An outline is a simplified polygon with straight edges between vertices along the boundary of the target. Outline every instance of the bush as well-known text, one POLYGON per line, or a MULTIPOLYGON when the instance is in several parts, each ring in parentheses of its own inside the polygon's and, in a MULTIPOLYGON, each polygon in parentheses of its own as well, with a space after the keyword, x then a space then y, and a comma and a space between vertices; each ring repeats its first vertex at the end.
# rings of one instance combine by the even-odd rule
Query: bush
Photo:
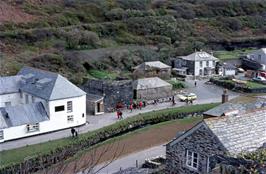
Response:
POLYGON ((168 81, 171 85, 172 83, 173 89, 182 89, 186 87, 184 83, 180 81, 176 80, 169 80, 171 81, 168 81))
POLYGON ((126 14, 124 10, 120 8, 117 8, 113 9, 105 13, 105 17, 109 20, 113 21, 114 20, 122 20, 125 16, 126 14))

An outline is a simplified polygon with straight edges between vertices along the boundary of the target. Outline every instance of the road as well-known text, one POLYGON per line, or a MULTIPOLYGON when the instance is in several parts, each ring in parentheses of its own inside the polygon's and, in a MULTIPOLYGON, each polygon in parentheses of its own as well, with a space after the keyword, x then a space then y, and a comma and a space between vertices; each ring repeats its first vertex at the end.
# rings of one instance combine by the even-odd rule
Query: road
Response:
MULTIPOLYGON (((188 80, 186 83, 188 87, 185 91, 192 92, 198 95, 198 99, 193 104, 203 104, 208 103, 221 102, 221 96, 223 92, 223 88, 213 85, 208 85, 204 84, 205 80, 197 82, 197 87, 194 87, 194 81, 188 80)), ((71 136, 70 129, 65 129, 67 130, 62 130, 54 132, 44 134, 20 139, 6 142, 0 143, 0 151, 5 150, 13 149, 29 145, 37 144, 49 141, 63 138, 71 136)), ((106 113, 99 116, 95 116, 87 115, 87 124, 83 126, 77 128, 79 134, 84 133, 98 129, 112 124, 118 121, 115 113, 106 113)), ((141 110, 135 110, 131 113, 130 111, 126 111, 122 114, 124 118, 135 116, 140 113, 144 113, 163 109, 183 106, 186 104, 183 102, 179 102, 174 106, 170 102, 166 103, 160 103, 155 106, 150 104, 141 110)), ((236 97, 241 94, 229 91, 229 98, 231 99, 236 97)))
MULTIPOLYGON (((165 148, 164 144, 163 144, 161 145, 160 145, 147 149, 134 153, 132 153, 126 156, 120 158, 110 163, 108 166, 104 167, 107 163, 103 163, 96 166, 93 171, 98 171, 100 168, 101 170, 96 174, 111 174, 124 169, 131 167, 136 167, 136 164, 137 162, 139 166, 145 162, 145 158, 146 159, 162 155, 165 156, 166 149, 165 148)), ((80 172, 76 174, 83 174, 80 172)))

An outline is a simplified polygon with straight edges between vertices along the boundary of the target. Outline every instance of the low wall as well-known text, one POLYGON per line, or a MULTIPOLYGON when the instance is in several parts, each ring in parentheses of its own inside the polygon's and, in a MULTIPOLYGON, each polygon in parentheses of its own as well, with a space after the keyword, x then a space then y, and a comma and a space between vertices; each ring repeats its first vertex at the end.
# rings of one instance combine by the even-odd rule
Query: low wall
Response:
POLYGON ((158 123, 175 119, 181 119, 187 117, 196 116, 200 116, 207 110, 215 106, 216 105, 193 105, 197 106, 188 110, 192 112, 182 112, 176 111, 175 114, 172 110, 167 113, 163 111, 153 112, 146 116, 139 115, 128 119, 123 120, 119 122, 92 132, 87 137, 76 139, 76 141, 66 146, 58 148, 51 152, 47 154, 43 154, 27 159, 20 163, 5 167, 0 169, 1 174, 26 173, 31 173, 51 167, 53 165, 63 161, 73 156, 80 151, 86 149, 90 147, 106 140, 134 130, 142 127, 146 125, 150 125, 158 123))
POLYGON ((211 77, 210 81, 215 84, 219 86, 221 86, 228 89, 233 90, 241 91, 247 93, 266 93, 266 88, 253 88, 253 89, 245 87, 238 87, 234 84, 236 83, 229 83, 219 80, 212 78, 211 77))

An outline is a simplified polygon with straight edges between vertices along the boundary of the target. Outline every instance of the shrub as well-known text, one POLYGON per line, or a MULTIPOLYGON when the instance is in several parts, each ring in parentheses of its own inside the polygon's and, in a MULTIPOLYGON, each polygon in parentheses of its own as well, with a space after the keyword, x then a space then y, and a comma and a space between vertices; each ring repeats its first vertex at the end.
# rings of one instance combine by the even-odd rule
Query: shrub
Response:
POLYGON ((117 8, 113 9, 105 13, 105 17, 110 20, 112 21, 113 20, 122 20, 125 16, 126 14, 124 10, 120 8, 117 8))

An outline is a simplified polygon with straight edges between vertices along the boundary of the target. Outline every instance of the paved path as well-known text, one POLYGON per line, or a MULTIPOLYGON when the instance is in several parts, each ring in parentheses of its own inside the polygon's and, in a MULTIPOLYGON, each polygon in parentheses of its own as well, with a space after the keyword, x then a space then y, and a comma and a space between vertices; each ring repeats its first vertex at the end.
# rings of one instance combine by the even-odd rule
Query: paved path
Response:
MULTIPOLYGON (((29 137, 24 138, 16 140, 0 143, 0 151, 12 149, 22 147, 28 145, 36 144, 71 136, 70 129, 65 129, 67 130, 63 130, 45 134, 29 137)), ((221 96, 223 92, 223 88, 218 87, 214 85, 207 85, 203 83, 206 81, 198 81, 197 87, 194 87, 194 81, 187 81, 186 83, 189 88, 185 91, 197 93, 198 99, 194 104, 201 104, 208 103, 221 102, 221 96)), ((79 133, 83 133, 95 130, 100 128, 117 122, 116 115, 115 113, 106 113, 99 116, 87 116, 87 120, 89 123, 85 125, 78 128, 77 129, 79 133)), ((168 108, 173 108, 172 103, 168 102, 169 103, 162 103, 155 105, 151 105, 147 106, 141 110, 135 110, 131 113, 130 111, 123 111, 123 117, 125 118, 135 116, 139 114, 168 108)), ((229 91, 229 99, 239 96, 239 94, 231 91, 229 91)), ((174 107, 184 106, 186 104, 183 102, 178 102, 174 107)))
MULTIPOLYGON (((146 159, 162 155, 165 156, 166 150, 164 144, 162 144, 154 147, 137 152, 129 154, 129 155, 122 157, 114 161, 106 167, 99 171, 97 174, 111 174, 116 172, 120 170, 120 169, 122 170, 131 167, 136 167, 136 160, 138 160, 138 165, 140 166, 145 162, 145 158, 146 159)), ((94 171, 97 171, 107 164, 105 163, 104 163, 97 165, 94 169, 94 171)), ((81 172, 77 173, 80 174, 81 174, 81 172)))

